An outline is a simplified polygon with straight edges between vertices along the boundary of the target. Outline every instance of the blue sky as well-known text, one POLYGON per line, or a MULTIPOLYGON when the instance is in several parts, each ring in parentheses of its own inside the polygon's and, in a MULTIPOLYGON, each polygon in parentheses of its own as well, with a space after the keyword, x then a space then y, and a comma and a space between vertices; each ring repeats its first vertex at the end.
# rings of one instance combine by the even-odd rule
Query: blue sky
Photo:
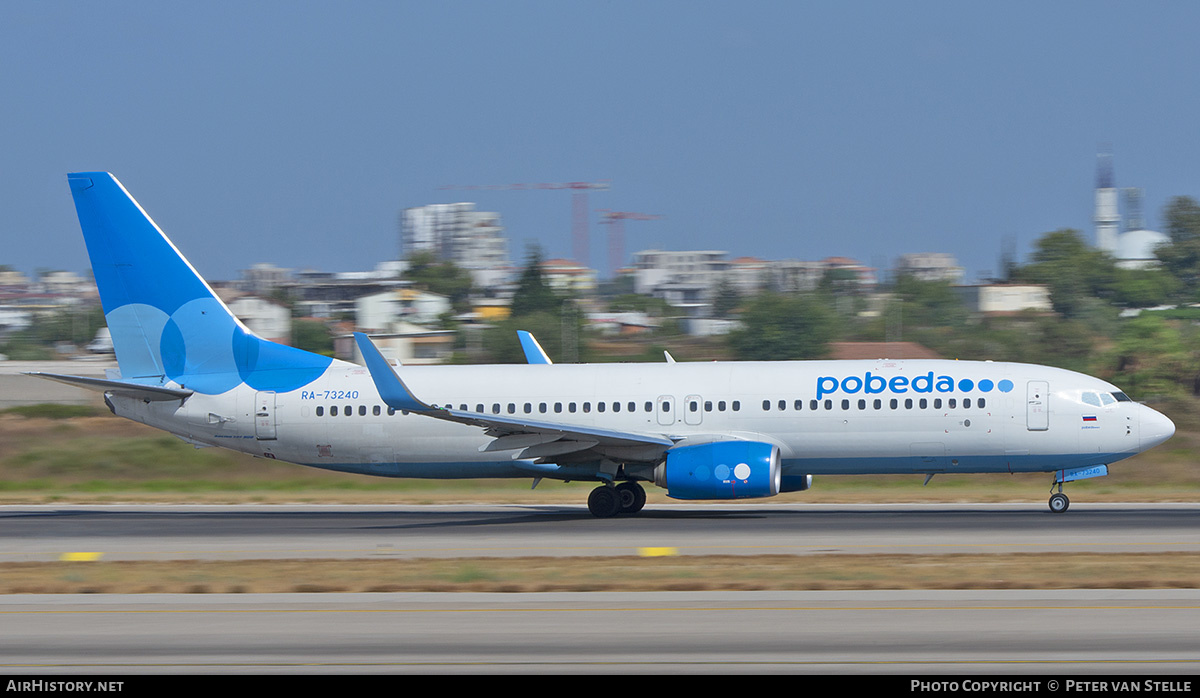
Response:
MULTIPOLYGON (((662 220, 626 224, 627 249, 721 249, 739 255, 813 260, 841 254, 884 268, 906 252, 944 251, 956 255, 971 277, 996 272, 1005 237, 1014 239, 1022 259, 1040 234, 1062 227, 1082 228, 1090 238, 1096 153, 1105 143, 1113 152, 1118 186, 1143 186, 1148 223, 1156 228, 1170 196, 1200 196, 1200 88, 1195 77, 1200 61, 1200 4, 1180 2, 542 2, 38 2, 15 0, 0 8, 0 131, 4 138, 0 174, 0 265, 84 271, 89 267, 65 179, 68 171, 105 170, 115 173, 205 277, 228 280, 255 262, 338 271, 362 270, 399 255, 397 216, 404 207, 468 199, 502 215, 515 261, 534 240, 551 256, 570 256, 571 201, 568 191, 454 192, 441 185, 610 180, 611 190, 592 194, 591 207, 661 214, 662 220)), ((592 214, 592 266, 606 264, 605 229, 592 214)))

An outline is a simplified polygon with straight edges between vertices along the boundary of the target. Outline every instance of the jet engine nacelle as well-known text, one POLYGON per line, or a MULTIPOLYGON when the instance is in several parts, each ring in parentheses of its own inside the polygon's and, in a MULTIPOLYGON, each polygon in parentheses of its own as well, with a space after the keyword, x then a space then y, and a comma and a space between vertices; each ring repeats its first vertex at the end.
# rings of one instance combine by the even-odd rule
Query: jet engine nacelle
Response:
POLYGON ((757 498, 772 496, 780 493, 781 471, 781 458, 779 448, 769 443, 742 441, 727 441, 674 448, 666 452, 666 461, 655 469, 655 480, 657 485, 666 489, 670 498, 688 500, 757 498))

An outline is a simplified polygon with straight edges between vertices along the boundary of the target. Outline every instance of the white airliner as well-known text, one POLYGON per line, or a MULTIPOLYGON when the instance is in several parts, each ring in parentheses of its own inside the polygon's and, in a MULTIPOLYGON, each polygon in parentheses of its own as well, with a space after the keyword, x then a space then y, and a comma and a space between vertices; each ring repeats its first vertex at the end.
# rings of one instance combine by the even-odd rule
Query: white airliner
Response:
POLYGON ((664 487, 672 499, 717 500, 763 497, 808 489, 815 474, 1052 473, 1050 510, 1062 513, 1069 505, 1062 483, 1106 474, 1108 465, 1161 444, 1174 434, 1173 422, 1100 379, 1061 369, 1025 364, 955 361, 673 362, 587 365, 552 364, 532 337, 521 337, 531 362, 525 365, 393 367, 364 334, 355 335, 366 367, 265 341, 243 327, 118 181, 106 172, 68 175, 120 369, 103 379, 41 373, 37 375, 101 391, 113 413, 162 429, 189 441, 330 470, 392 477, 557 479, 599 482, 587 500, 590 512, 598 518, 638 512, 645 503, 644 482, 664 487))

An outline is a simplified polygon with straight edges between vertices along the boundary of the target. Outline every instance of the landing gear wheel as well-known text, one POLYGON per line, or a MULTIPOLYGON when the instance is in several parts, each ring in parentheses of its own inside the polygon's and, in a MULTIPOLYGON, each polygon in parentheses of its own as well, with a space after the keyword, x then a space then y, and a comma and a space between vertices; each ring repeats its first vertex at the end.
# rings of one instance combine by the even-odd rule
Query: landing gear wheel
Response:
POLYGON ((599 518, 610 518, 621 512, 621 498, 614 487, 602 485, 591 492, 588 498, 588 508, 592 515, 599 518))
POLYGON ((646 493, 643 487, 635 481, 626 481, 615 487, 620 499, 620 513, 625 514, 634 514, 640 511, 644 506, 646 502, 646 493))
POLYGON ((1070 504, 1069 498, 1064 494, 1060 492, 1052 495, 1049 500, 1049 507, 1052 513, 1061 513, 1066 512, 1070 504))

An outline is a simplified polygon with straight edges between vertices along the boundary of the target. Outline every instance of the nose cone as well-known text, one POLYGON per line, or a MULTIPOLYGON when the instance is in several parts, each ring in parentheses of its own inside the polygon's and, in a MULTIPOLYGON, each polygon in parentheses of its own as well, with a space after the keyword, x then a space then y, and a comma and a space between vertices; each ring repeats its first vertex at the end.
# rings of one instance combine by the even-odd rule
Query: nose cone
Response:
POLYGON ((1150 408, 1143 405, 1140 417, 1140 446, 1143 451, 1154 447, 1166 441, 1175 434, 1175 424, 1164 415, 1150 408))

